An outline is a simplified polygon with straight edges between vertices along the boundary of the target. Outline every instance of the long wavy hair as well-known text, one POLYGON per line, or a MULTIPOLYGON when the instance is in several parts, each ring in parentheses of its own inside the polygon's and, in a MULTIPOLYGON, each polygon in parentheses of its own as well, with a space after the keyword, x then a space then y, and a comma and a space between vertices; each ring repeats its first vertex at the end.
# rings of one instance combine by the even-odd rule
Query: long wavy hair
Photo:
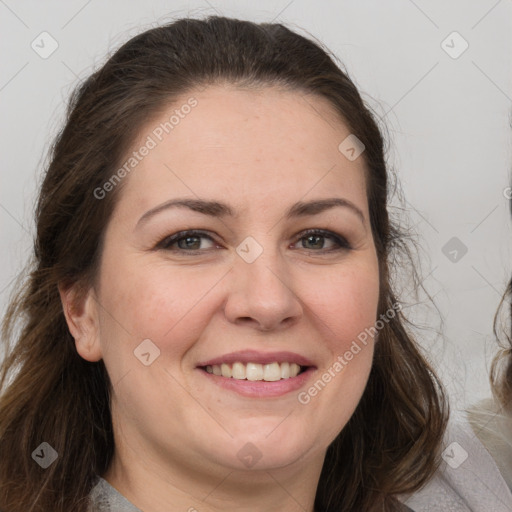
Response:
MULTIPOLYGON (((500 348, 492 362, 490 372, 490 377, 491 389, 498 406, 501 409, 507 414, 512 416, 512 276, 504 292, 494 318, 493 331, 500 348)), ((509 212, 512 219, 512 201, 509 197, 509 212)), ((508 190, 512 190, 511 186, 508 190)))
POLYGON ((494 319, 494 333, 500 347, 498 352, 492 361, 490 373, 491 388, 498 407, 506 415, 512 416, 512 277, 503 295, 494 319))
MULTIPOLYGON (((86 512, 88 495, 98 476, 105 473, 115 452, 110 404, 111 384, 103 361, 90 363, 79 356, 65 320, 58 290, 59 283, 70 283, 86 291, 97 274, 103 234, 122 189, 120 185, 99 201, 92 192, 103 185, 123 161, 145 122, 183 94, 211 84, 228 83, 241 87, 273 86, 325 98, 348 127, 365 145, 364 157, 371 226, 380 265, 379 317, 398 302, 391 287, 392 258, 403 242, 388 213, 389 179, 385 159, 385 143, 375 115, 365 103, 348 75, 323 46, 278 24, 259 23, 214 16, 204 19, 181 19, 147 30, 125 43, 95 72, 74 90, 68 108, 66 121, 51 148, 35 211, 36 232, 33 257, 11 300, 2 325, 2 339, 7 351, 0 370, 0 510, 14 512, 86 512), (42 442, 47 442, 58 452, 58 460, 44 471, 30 456, 42 442)), ((415 491, 435 472, 448 413, 445 393, 435 373, 415 343, 404 316, 399 312, 380 330, 368 384, 352 418, 328 448, 316 493, 315 509, 321 511, 390 511, 403 509, 397 496, 415 491)))

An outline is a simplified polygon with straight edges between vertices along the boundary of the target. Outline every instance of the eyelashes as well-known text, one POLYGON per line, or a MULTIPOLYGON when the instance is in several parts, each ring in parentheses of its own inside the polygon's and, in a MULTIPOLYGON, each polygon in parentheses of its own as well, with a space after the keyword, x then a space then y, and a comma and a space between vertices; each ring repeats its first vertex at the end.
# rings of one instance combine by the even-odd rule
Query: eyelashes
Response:
POLYGON ((185 248, 181 247, 177 249, 173 249, 172 246, 177 245, 179 241, 185 240, 205 238, 215 243, 214 238, 202 231, 196 230, 188 230, 186 231, 181 231, 165 238, 157 244, 157 249, 161 249, 173 251, 198 252, 205 252, 192 248, 185 248))
MULTIPOLYGON (((319 229, 310 229, 300 233, 297 237, 295 243, 302 241, 302 246, 300 249, 310 252, 316 252, 321 254, 352 250, 352 248, 346 238, 336 233, 327 230, 319 229), (335 247, 325 250, 325 243, 319 243, 323 238, 331 241, 335 247), (306 244, 312 244, 314 248, 308 248, 306 244), (321 246, 319 249, 314 247, 315 244, 321 246)), ((200 249, 196 246, 201 246, 201 239, 207 239, 215 245, 218 245, 214 238, 206 232, 199 230, 188 230, 178 232, 161 240, 154 249, 168 251, 176 253, 189 254, 199 254, 207 252, 213 249, 200 249)))

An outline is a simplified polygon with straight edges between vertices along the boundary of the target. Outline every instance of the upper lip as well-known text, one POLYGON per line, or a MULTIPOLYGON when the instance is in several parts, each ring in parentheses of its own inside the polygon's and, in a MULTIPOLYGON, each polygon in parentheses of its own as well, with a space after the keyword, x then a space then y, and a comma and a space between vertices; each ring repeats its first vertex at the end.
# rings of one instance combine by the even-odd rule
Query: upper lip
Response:
POLYGON ((201 362, 196 366, 200 367, 217 365, 221 365, 222 363, 231 364, 238 362, 245 364, 249 363, 268 364, 275 362, 282 363, 284 362, 295 363, 301 366, 314 366, 310 360, 303 356, 289 351, 269 352, 262 352, 254 350, 244 350, 227 354, 202 362, 201 362))

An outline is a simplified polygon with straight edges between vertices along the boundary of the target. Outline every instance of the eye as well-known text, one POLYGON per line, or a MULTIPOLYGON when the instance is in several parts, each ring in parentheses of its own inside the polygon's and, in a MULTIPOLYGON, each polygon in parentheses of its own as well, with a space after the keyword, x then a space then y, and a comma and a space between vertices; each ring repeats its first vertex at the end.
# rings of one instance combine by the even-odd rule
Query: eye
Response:
MULTIPOLYGON (((302 246, 298 248, 314 252, 327 253, 338 251, 351 249, 349 242, 342 236, 326 230, 316 229, 311 229, 301 233, 300 237, 294 245, 302 240, 302 246), (331 248, 325 249, 325 240, 330 240, 331 248)), ((200 230, 190 230, 179 232, 165 238, 157 244, 156 249, 161 249, 171 251, 194 253, 205 252, 213 247, 201 247, 201 240, 208 240, 215 246, 215 241, 211 236, 200 230)))
POLYGON ((176 233, 163 239, 157 246, 157 248, 167 250, 187 251, 192 252, 197 251, 204 252, 201 250, 201 239, 206 239, 214 242, 213 238, 201 231, 195 230, 189 230, 176 233), (172 248, 177 245, 177 249, 172 248))
POLYGON ((349 242, 343 237, 332 232, 324 230, 315 229, 311 229, 302 233, 299 239, 302 243, 302 248, 308 250, 312 250, 315 252, 332 252, 342 250, 347 250, 351 249, 349 242), (325 250, 325 239, 329 239, 334 244, 334 248, 325 250))

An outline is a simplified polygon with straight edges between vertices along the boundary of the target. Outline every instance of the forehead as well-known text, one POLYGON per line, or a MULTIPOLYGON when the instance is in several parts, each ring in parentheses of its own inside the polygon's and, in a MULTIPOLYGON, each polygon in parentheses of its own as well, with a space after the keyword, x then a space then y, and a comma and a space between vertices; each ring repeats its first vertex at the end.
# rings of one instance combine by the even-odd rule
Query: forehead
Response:
POLYGON ((136 191, 137 199, 145 207, 150 207, 156 201, 183 194, 204 197, 212 196, 216 191, 239 196, 241 207, 245 200, 263 195, 267 197, 302 196, 310 191, 314 194, 327 194, 337 190, 350 194, 360 194, 365 188, 365 166, 362 157, 350 162, 338 149, 339 144, 350 135, 350 130, 327 100, 316 95, 307 95, 302 92, 268 87, 257 89, 241 89, 230 86, 213 86, 200 91, 191 91, 161 110, 157 116, 143 126, 133 147, 133 152, 144 146, 152 146, 130 174, 125 192, 132 195, 136 191))

